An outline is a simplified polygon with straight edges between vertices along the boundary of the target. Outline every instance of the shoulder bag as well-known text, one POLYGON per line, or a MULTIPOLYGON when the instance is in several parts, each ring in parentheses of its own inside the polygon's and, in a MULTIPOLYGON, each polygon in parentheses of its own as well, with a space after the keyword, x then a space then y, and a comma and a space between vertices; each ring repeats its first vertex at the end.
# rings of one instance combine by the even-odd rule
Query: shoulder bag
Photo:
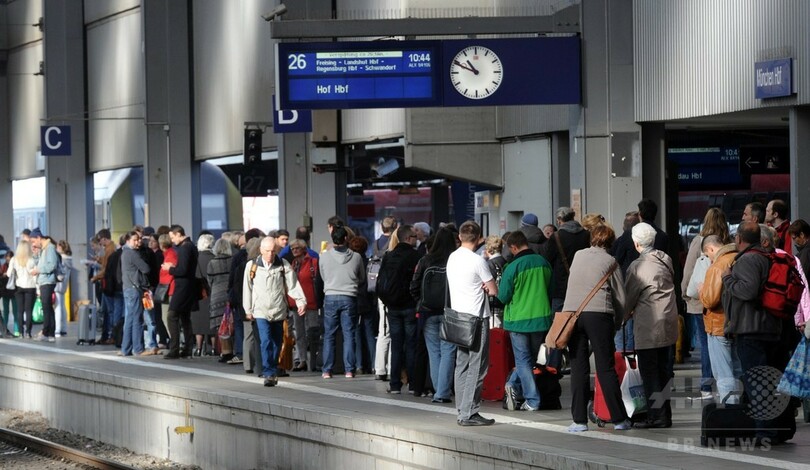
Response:
POLYGON ((446 288, 444 313, 440 329, 440 338, 443 340, 472 351, 477 351, 479 347, 483 317, 486 299, 482 302, 479 314, 475 315, 456 311, 449 306, 449 284, 446 288))
POLYGON ((619 264, 614 263, 611 267, 585 298, 579 307, 575 312, 568 311, 556 312, 550 329, 546 336, 545 344, 548 348, 559 349, 566 348, 572 334, 577 320, 584 309, 596 293, 613 273, 619 264))

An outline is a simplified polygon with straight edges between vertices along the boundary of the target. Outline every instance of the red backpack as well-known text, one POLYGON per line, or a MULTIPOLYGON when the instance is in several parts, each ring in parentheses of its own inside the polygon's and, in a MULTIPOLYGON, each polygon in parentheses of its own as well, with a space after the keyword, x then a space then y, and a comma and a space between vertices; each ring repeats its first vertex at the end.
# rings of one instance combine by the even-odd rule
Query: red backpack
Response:
POLYGON ((796 266, 795 258, 787 253, 779 253, 775 252, 770 254, 762 253, 770 259, 770 266, 768 278, 763 287, 761 299, 763 308, 770 314, 780 319, 792 318, 796 312, 805 287, 796 266))

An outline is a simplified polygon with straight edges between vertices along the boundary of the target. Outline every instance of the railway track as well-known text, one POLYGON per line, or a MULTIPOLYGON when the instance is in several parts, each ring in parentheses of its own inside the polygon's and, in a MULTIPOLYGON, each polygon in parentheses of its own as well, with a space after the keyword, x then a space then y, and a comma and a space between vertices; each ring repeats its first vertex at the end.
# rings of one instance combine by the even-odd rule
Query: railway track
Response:
MULTIPOLYGON (((101 470, 135 470, 135 468, 124 464, 90 454, 68 447, 4 428, 0 428, 0 463, 7 459, 10 464, 19 464, 18 468, 64 468, 65 463, 75 464, 77 468, 89 468, 101 470), (46 465, 42 459, 52 459, 56 462, 53 467, 46 465)), ((8 468, 4 463, 0 466, 8 468)))

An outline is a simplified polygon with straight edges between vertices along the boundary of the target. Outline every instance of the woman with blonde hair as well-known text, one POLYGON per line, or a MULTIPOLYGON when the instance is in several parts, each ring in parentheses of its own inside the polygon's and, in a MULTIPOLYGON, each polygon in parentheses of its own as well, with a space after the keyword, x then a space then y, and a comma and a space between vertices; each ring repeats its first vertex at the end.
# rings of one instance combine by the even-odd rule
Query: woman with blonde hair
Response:
POLYGON ((582 217, 581 225, 591 233, 595 227, 602 225, 606 225, 606 221, 604 216, 598 213, 589 213, 582 217))
POLYGON ((703 319, 703 305, 699 297, 699 291, 705 279, 706 273, 711 263, 709 257, 701 251, 702 242, 705 237, 712 235, 718 236, 723 246, 731 242, 725 214, 718 208, 709 208, 704 217, 703 226, 699 235, 694 238, 690 244, 684 267, 681 289, 687 308, 687 314, 684 319, 686 323, 686 336, 688 343, 696 342, 693 347, 700 347, 701 367, 701 373, 702 377, 700 383, 701 399, 713 399, 712 384, 713 380, 711 365, 708 350, 708 339, 703 319))
POLYGON ((16 319, 18 329, 23 332, 25 338, 32 339, 31 333, 33 324, 32 319, 32 312, 34 303, 36 299, 36 277, 30 274, 36 265, 32 255, 30 242, 26 241, 20 241, 17 247, 15 256, 9 262, 10 266, 8 270, 8 278, 15 277, 16 293, 16 297, 18 308, 16 319), (21 324, 24 317, 25 328, 23 329, 21 324))

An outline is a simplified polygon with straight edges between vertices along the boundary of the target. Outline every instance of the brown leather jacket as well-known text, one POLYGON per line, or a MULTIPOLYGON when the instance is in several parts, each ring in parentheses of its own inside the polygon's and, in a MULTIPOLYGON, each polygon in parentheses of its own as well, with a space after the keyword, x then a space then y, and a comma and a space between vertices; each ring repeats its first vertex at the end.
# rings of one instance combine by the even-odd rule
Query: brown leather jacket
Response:
POLYGON ((715 336, 723 336, 726 318, 721 299, 723 290, 722 274, 731 266, 737 253, 736 245, 733 243, 722 246, 717 253, 714 261, 707 271, 706 276, 700 294, 700 300, 706 309, 704 320, 705 330, 707 334, 715 336))

